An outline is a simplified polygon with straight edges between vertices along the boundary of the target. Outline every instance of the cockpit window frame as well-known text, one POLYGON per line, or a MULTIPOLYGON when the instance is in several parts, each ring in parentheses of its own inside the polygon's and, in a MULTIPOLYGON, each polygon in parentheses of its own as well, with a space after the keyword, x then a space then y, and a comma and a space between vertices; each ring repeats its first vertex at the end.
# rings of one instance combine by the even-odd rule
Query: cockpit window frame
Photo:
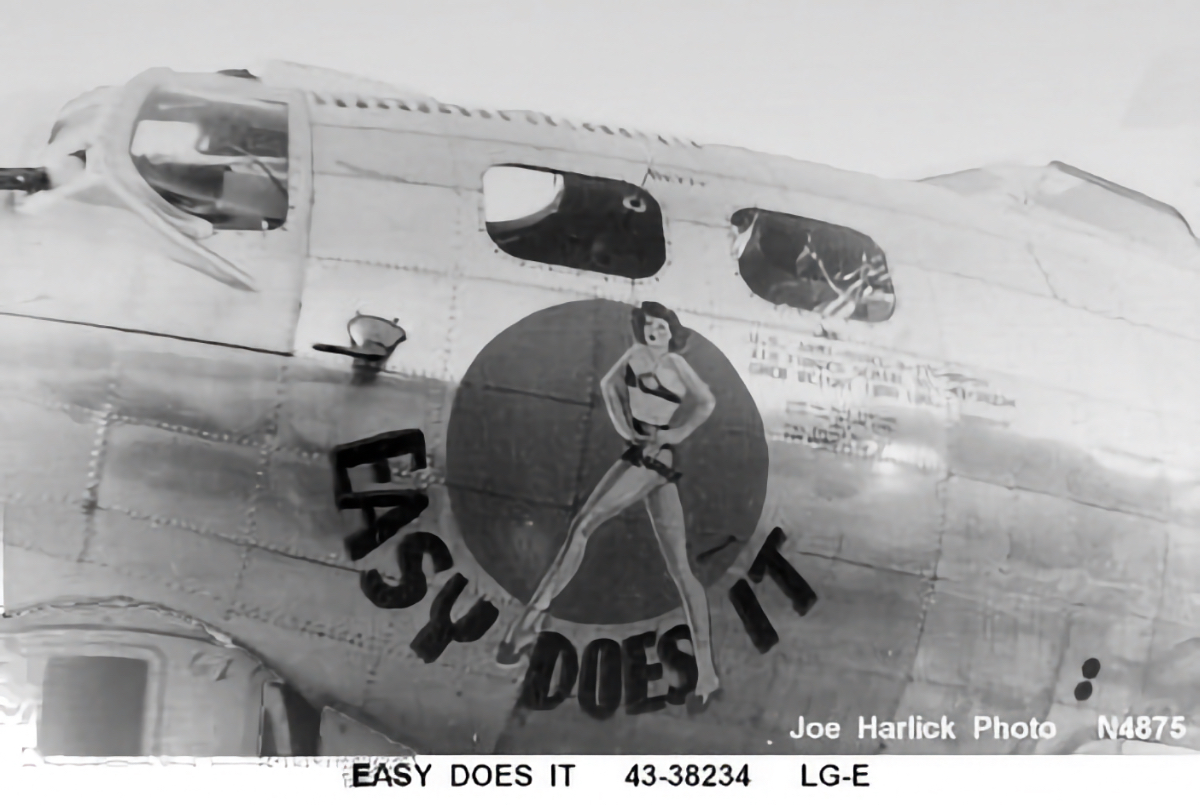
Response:
MULTIPOLYGON (((211 223, 177 208, 159 194, 139 172, 130 153, 136 122, 151 94, 158 91, 224 96, 235 102, 248 99, 286 104, 288 119, 288 174, 287 183, 288 207, 284 224, 265 233, 279 237, 289 232, 302 236, 308 232, 312 194, 311 155, 311 130, 306 99, 299 90, 272 86, 219 74, 177 73, 164 67, 143 72, 127 83, 105 127, 100 156, 105 170, 121 183, 143 189, 140 200, 182 232, 194 238, 204 238, 215 231, 211 223)), ((255 232, 259 230, 221 229, 223 233, 255 232)))
POLYGON ((149 93, 132 131, 130 153, 140 174, 161 195, 182 211, 209 221, 215 229, 245 231, 278 230, 286 221, 288 209, 288 104, 190 91, 186 92, 157 88, 149 93), (195 144, 182 153, 179 148, 190 140, 195 144))

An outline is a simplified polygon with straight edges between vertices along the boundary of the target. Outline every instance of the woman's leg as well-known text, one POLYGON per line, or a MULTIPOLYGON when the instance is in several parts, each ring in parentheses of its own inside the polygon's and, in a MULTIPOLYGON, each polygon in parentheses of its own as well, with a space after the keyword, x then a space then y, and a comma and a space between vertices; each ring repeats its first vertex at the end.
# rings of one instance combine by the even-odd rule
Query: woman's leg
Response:
POLYGON ((569 527, 567 537, 554 561, 545 573, 537 589, 519 618, 514 621, 505 636, 505 643, 514 643, 517 636, 531 637, 537 619, 547 610, 554 599, 567 585, 577 572, 585 553, 588 538, 605 522, 645 497, 651 491, 666 482, 658 473, 620 461, 606 474, 569 527))
POLYGON ((684 514, 675 484, 667 484, 653 491, 646 499, 645 504, 669 571, 679 591, 691 635, 697 665, 698 677, 695 692, 703 701, 720 687, 712 654, 711 627, 706 590, 692 572, 687 553, 684 514))

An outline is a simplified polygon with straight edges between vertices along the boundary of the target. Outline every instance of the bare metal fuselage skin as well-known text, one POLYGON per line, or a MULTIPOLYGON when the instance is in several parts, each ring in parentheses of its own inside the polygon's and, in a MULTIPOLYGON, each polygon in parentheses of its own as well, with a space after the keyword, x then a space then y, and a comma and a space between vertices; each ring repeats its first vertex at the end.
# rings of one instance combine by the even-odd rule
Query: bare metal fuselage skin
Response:
MULTIPOLYGON (((1060 752, 1095 738, 1097 715, 1196 715, 1200 693, 1155 669, 1186 654, 1200 633, 1200 418, 1193 405, 1200 325, 1186 310, 1200 289, 1197 267, 1081 224, 1028 215, 926 184, 885 181, 785 159, 518 114, 268 86, 244 79, 155 72, 129 86, 193 81, 290 105, 290 213, 280 230, 215 233, 205 244, 256 279, 256 291, 238 290, 170 259, 144 223, 126 210, 67 198, 35 215, 0 212, 0 450, 6 606, 120 595, 169 607, 216 626, 253 650, 315 703, 332 703, 421 752, 1060 752), (727 569, 706 582, 722 696, 701 713, 673 704, 638 714, 624 705, 602 720, 580 707, 577 690, 549 709, 517 707, 528 664, 496 665, 497 644, 521 603, 471 551, 450 489, 522 500, 524 477, 445 472, 455 394, 472 363, 497 336, 538 311, 584 300, 665 303, 725 356, 758 406, 770 469, 756 527, 734 536, 727 569), (662 206, 668 261, 653 278, 633 281, 519 260, 498 249, 485 231, 482 175, 506 163, 620 179, 645 188, 662 206), (897 305, 883 322, 832 320, 762 300, 747 289, 731 251, 731 214, 752 207, 827 221, 868 234, 886 253, 897 305), (361 511, 337 508, 331 456, 339 445, 406 428, 423 431, 430 465, 421 479, 395 478, 425 492, 430 504, 398 538, 355 563, 341 541, 364 523, 361 511), (780 552, 818 596, 802 617, 771 575, 749 584, 779 640, 760 652, 729 597, 775 528, 787 535, 780 552), (375 567, 395 582, 397 541, 415 529, 438 535, 454 563, 437 573, 426 560, 427 595, 405 608, 378 608, 360 589, 360 573, 375 567), (452 616, 486 598, 500 617, 481 639, 450 644, 430 663, 409 647, 427 623, 436 595, 456 573, 468 579, 452 616), (373 382, 356 382, 349 357, 314 352, 312 345, 346 343, 346 322, 359 313, 397 319, 408 335, 373 382), (901 721, 912 715, 957 722, 955 740, 859 740, 858 720, 901 721), (972 736, 974 715, 1055 722, 1056 738, 1037 741, 972 736), (838 740, 790 738, 798 719, 842 724, 838 740), (1086 658, 1102 661, 1093 696, 1080 703, 1073 694, 1086 658)), ((552 617, 543 629, 563 634, 581 655, 591 641, 663 632, 685 621, 679 606, 647 618, 612 623, 552 617)), ((563 464, 529 471, 575 473, 574 436, 549 430, 526 435, 563 464)), ((590 491, 581 480, 552 502, 569 515, 590 491)), ((558 392, 534 385, 508 392, 539 406, 558 392)), ((650 697, 680 683, 669 666, 650 697)), ((580 361, 596 381, 609 367, 580 361)), ((1180 745, 1200 746, 1194 725, 1180 745)), ((521 559, 545 568, 552 554, 521 559)))

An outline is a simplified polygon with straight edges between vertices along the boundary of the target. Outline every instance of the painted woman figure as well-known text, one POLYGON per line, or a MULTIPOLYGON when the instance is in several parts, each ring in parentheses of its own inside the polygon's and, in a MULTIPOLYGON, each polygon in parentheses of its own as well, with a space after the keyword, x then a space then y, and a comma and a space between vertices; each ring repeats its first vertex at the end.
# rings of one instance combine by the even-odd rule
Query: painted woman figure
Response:
POLYGON ((698 670, 695 694, 704 701, 720 687, 712 656, 709 609, 705 590, 692 571, 687 554, 684 513, 676 485, 681 474, 674 469, 674 446, 684 441, 711 416, 716 404, 712 392, 680 354, 690 334, 672 311, 659 303, 647 302, 632 311, 634 343, 600 381, 603 398, 616 432, 629 443, 619 460, 609 469, 569 526, 566 541, 520 617, 508 628, 496 659, 503 664, 514 664, 522 651, 534 642, 540 623, 555 597, 567 586, 581 565, 589 537, 605 522, 639 502, 644 503, 671 576, 678 589, 691 634, 698 670), (681 406, 688 410, 682 422, 671 422, 681 406))

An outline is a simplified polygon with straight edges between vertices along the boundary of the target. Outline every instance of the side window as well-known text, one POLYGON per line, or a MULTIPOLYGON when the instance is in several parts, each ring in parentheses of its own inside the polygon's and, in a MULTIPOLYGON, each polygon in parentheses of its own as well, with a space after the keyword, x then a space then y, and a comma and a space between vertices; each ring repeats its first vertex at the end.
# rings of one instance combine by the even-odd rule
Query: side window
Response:
POLYGON ((149 663, 143 660, 108 656, 67 656, 48 659, 43 682, 43 698, 38 731, 38 749, 44 755, 85 756, 136 756, 144 753, 142 734, 149 663))
POLYGON ((757 209, 742 209, 730 218, 735 231, 735 250, 742 278, 756 295, 776 305, 784 305, 828 317, 878 322, 888 319, 895 308, 895 297, 884 254, 871 238, 852 229, 808 218, 757 209))
POLYGON ((517 166, 495 166, 484 174, 485 219, 489 236, 505 252, 517 258, 633 279, 650 278, 664 265, 666 252, 661 211, 658 202, 644 189, 623 181, 517 166))
POLYGON ((285 103, 203 96, 196 94, 157 90, 151 93, 138 114, 129 150, 138 171, 156 192, 177 208, 211 222, 216 229, 256 230, 274 229, 285 223, 288 207, 288 109, 285 103))

